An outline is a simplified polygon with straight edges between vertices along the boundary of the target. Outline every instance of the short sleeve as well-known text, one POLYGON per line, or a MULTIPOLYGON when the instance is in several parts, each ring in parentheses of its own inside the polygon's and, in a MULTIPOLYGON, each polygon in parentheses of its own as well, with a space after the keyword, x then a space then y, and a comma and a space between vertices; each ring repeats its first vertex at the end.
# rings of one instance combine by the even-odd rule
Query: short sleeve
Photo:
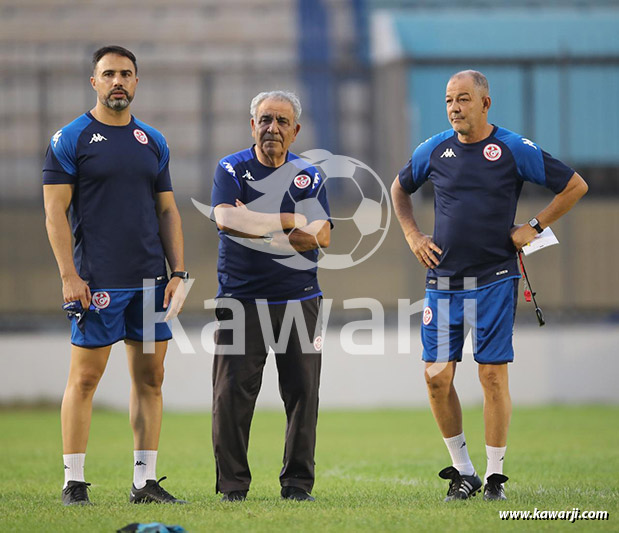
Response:
POLYGON ((575 173, 573 169, 556 159, 546 152, 542 151, 546 179, 545 186, 556 194, 558 194, 563 191, 569 181, 575 173))
POLYGON ((63 135, 63 130, 58 130, 54 135, 51 140, 46 153, 43 169, 43 184, 47 185, 52 184, 75 184, 77 179, 76 142, 68 135, 63 135))
POLYGON ((169 166, 170 155, 169 148, 165 139, 162 135, 162 142, 158 142, 159 156, 159 169, 158 169, 160 173, 169 166))
POLYGON ((518 147, 521 149, 514 153, 519 174, 524 181, 528 181, 546 187, 556 194, 560 193, 563 190, 574 173, 574 170, 552 156, 530 141, 524 139, 523 145, 518 147))
MULTIPOLYGON (((155 183, 155 190, 157 193, 171 191, 173 190, 171 182, 171 178, 169 168, 169 151, 166 145, 166 150, 168 154, 163 167, 160 166, 160 170, 155 183)), ((161 156, 160 159, 161 162, 161 156)))
POLYGON ((429 139, 419 145, 415 150, 411 158, 403 169, 398 173, 399 180, 402 188, 410 194, 414 193, 418 189, 427 181, 429 176, 430 160, 431 155, 436 147, 438 141, 442 141, 442 133, 429 139))
POLYGON ((405 191, 411 194, 417 189, 414 182, 412 172, 412 156, 407 163, 398 173, 398 177, 400 184, 405 191))
POLYGON ((548 188, 556 194, 560 193, 574 174, 574 170, 544 151, 534 142, 510 131, 499 128, 496 137, 506 144, 512 153, 519 174, 522 179, 548 188))
POLYGON ((236 199, 240 198, 241 188, 236 173, 233 167, 229 163, 225 169, 221 161, 216 167, 212 192, 211 199, 211 203, 212 207, 222 204, 229 204, 234 206, 236 199))
POLYGON ((171 191, 173 190, 171 182, 171 178, 169 169, 170 155, 169 147, 165 138, 160 132, 147 124, 136 120, 136 124, 140 126, 147 131, 157 146, 158 156, 158 174, 155 183, 155 190, 157 193, 171 191))

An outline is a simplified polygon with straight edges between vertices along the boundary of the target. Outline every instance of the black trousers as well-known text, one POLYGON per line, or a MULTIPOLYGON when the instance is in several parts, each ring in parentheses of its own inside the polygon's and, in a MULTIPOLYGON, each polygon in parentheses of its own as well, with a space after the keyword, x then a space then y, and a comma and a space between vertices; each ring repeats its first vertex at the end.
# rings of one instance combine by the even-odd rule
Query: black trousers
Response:
MULTIPOLYGON (((296 319, 293 324, 287 342, 281 343, 281 336, 287 304, 266 305, 248 301, 241 302, 245 312, 245 340, 243 353, 233 353, 233 330, 219 328, 215 333, 215 353, 213 367, 213 406, 212 435, 217 474, 216 493, 250 489, 251 476, 247 456, 250 428, 256 401, 262 382, 263 370, 268 352, 260 322, 258 306, 270 317, 275 344, 280 341, 280 347, 273 346, 279 378, 279 387, 287 418, 283 467, 279 476, 282 487, 293 486, 311 492, 314 482, 314 461, 318 408, 322 342, 320 306, 321 298, 317 298, 289 304, 300 306, 303 318, 300 332, 296 319), (303 321, 307 332, 303 331, 303 321)), ((219 322, 232 319, 234 314, 230 309, 218 306, 216 313, 219 322)))

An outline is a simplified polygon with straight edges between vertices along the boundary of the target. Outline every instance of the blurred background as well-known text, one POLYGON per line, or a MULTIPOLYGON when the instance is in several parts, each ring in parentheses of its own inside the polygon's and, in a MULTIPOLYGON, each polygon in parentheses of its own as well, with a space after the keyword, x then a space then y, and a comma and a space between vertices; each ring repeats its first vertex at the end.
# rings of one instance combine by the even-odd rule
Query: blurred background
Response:
MULTIPOLYGON (((487 74, 493 99, 490 121, 524 135, 577 170, 589 182, 590 192, 569 215, 552 227, 562 243, 531 257, 526 265, 549 325, 537 329, 532 306, 520 301, 516 329, 516 347, 521 366, 515 365, 511 383, 516 402, 619 402, 613 381, 619 369, 619 288, 617 235, 619 226, 619 2, 575 0, 267 0, 138 0, 132 1, 0 0, 0 404, 60 401, 68 366, 68 323, 60 311, 61 289, 57 268, 46 237, 42 204, 41 169, 47 143, 54 132, 96 104, 89 82, 91 53, 104 44, 119 44, 132 50, 138 58, 140 85, 131 111, 164 133, 170 147, 173 184, 184 224, 187 268, 195 280, 181 320, 197 353, 185 355, 171 342, 166 385, 167 407, 206 408, 210 401, 210 357, 201 346, 201 327, 214 319, 203 303, 216 293, 217 235, 213 225, 192 206, 191 198, 209 204, 214 168, 221 157, 250 146, 249 102, 259 91, 280 88, 296 90, 303 104, 302 130, 292 149, 298 153, 317 147, 355 158, 372 167, 387 188, 419 142, 449 127, 444 110, 444 87, 452 72, 473 67, 487 74)), ((395 337, 398 299, 422 299, 425 273, 408 250, 394 217, 381 248, 369 260, 346 270, 323 270, 318 274, 326 297, 334 298, 332 325, 326 336, 322 402, 334 406, 404 406, 426 402, 420 363, 419 316, 412 317, 410 353, 398 353, 395 337), (363 356, 346 354, 338 338, 342 323, 368 318, 368 312, 343 309, 344 299, 373 298, 383 303, 388 334, 383 347, 363 356)), ((127 406, 128 380, 119 345, 96 397, 100 405, 127 406)), ((551 200, 550 192, 525 183, 516 222, 525 222, 551 200)), ((433 203, 430 185, 414 196, 417 216, 423 230, 432 233, 433 203)), ((329 190, 332 212, 353 213, 356 201, 343 186, 329 190)), ((464 366, 463 402, 481 401, 470 356, 464 366)), ((359 236, 344 223, 334 229, 332 240, 337 251, 359 236)), ((263 405, 279 404, 275 375, 270 368, 261 398, 263 405)), ((359 343, 369 342, 367 333, 359 332, 359 343)))

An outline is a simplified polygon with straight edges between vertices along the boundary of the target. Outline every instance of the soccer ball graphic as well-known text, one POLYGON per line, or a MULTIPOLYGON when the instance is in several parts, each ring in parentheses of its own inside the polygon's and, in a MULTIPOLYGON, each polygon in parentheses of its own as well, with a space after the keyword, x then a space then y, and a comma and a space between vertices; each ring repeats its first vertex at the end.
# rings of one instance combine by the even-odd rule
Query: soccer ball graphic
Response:
MULTIPOLYGON (((327 189, 334 231, 329 248, 319 248, 318 267, 328 269, 340 269, 352 267, 366 260, 380 247, 386 236, 391 216, 391 206, 388 192, 383 182, 373 170, 362 162, 346 156, 332 154, 325 150, 310 150, 300 155, 303 160, 319 169, 323 177, 319 186, 327 189)), ((312 198, 298 203, 297 210, 302 212, 308 207, 299 204, 313 201, 315 209, 318 199, 312 198)))

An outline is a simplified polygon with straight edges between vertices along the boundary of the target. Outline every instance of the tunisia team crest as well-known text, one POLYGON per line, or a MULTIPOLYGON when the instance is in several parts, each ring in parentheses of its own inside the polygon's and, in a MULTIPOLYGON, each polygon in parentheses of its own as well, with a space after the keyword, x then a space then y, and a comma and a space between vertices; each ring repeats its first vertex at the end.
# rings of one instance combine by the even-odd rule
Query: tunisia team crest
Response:
POLYGON ((138 129, 134 129, 133 133, 137 141, 144 145, 148 144, 148 138, 146 134, 142 130, 138 129))
POLYGON ((485 158, 490 161, 495 161, 500 158, 502 154, 502 150, 498 145, 494 144, 489 144, 484 147, 483 153, 485 158))
POLYGON ((304 189, 308 187, 312 181, 311 177, 307 175, 303 174, 299 175, 294 178, 294 183, 296 187, 300 189, 304 189))
POLYGON ((320 351, 322 348, 323 344, 323 340, 322 336, 317 336, 314 340, 313 346, 316 351, 320 351))
POLYGON ((110 303, 111 299, 109 293, 102 291, 100 292, 96 292, 92 294, 92 302, 95 307, 99 309, 104 309, 108 307, 110 303))

